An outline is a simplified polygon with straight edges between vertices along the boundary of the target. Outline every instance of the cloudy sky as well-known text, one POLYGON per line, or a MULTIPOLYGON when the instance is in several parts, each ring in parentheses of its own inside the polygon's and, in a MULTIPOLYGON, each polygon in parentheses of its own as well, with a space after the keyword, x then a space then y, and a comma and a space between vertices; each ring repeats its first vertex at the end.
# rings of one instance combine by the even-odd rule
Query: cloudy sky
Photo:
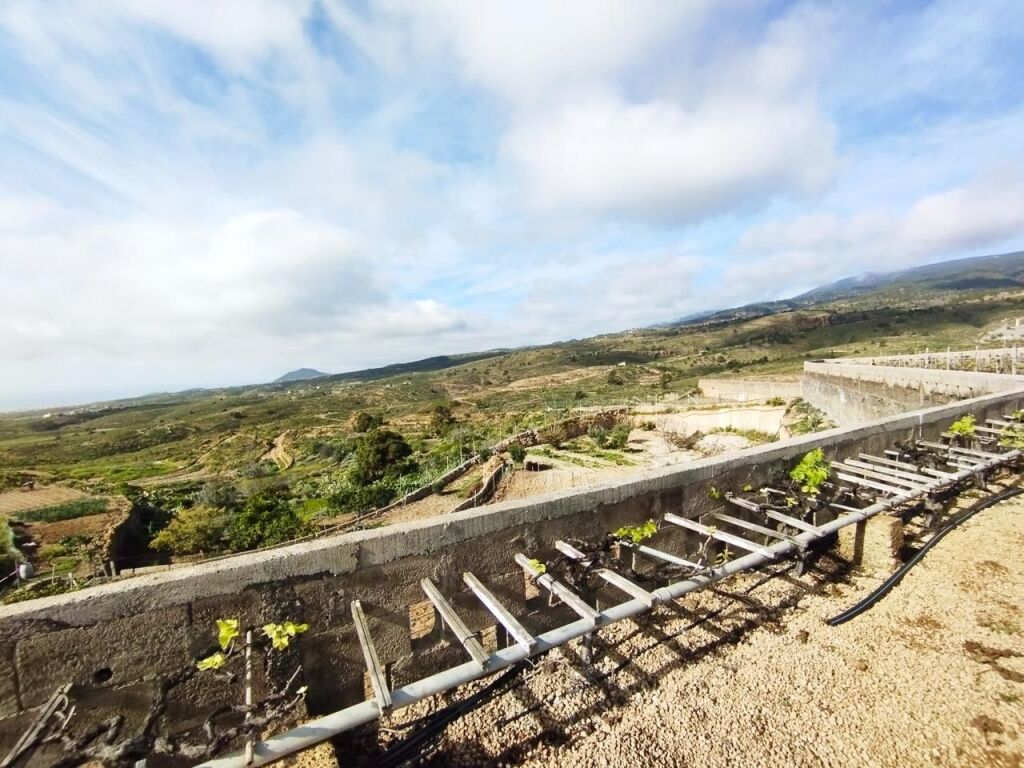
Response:
POLYGON ((201 386, 264 381, 301 365, 334 372, 446 353, 550 341, 650 324, 698 311, 790 295, 846 275, 1024 247, 1024 8, 1020 0, 934 2, 757 2, 753 0, 583 0, 492 2, 428 0, 4 0, 0 5, 0 407, 19 408, 201 386))

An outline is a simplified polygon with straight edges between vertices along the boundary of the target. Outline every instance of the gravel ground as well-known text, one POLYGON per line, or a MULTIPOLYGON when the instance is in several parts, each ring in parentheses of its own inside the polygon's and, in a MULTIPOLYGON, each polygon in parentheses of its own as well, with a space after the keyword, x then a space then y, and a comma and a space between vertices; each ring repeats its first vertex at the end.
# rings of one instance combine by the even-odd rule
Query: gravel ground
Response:
MULTIPOLYGON (((604 630, 594 645, 599 657, 591 667, 580 662, 578 643, 551 653, 526 674, 521 685, 450 726, 434 752, 419 763, 434 766, 759 766, 1021 766, 1024 744, 1024 500, 1017 498, 986 510, 948 536, 875 608, 841 627, 828 627, 823 620, 854 604, 888 574, 851 571, 845 562, 829 554, 799 580, 784 570, 735 579, 645 616, 604 630)), ((442 701, 423 702, 388 718, 379 736, 381 745, 402 738, 402 724, 435 710, 442 701)))

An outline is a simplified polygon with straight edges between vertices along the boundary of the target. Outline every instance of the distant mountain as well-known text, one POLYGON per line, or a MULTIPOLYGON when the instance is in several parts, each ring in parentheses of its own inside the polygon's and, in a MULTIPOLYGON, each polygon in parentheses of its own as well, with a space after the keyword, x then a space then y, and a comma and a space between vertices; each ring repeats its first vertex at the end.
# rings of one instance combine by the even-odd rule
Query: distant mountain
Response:
POLYGON ((842 279, 788 299, 750 304, 739 307, 694 315, 672 322, 672 326, 714 325, 795 310, 817 308, 833 302, 895 292, 905 295, 919 294, 923 296, 962 291, 1024 288, 1024 251, 1007 254, 967 258, 931 264, 891 273, 867 273, 842 279))
POLYGON ((310 368, 301 368, 289 372, 274 380, 272 383, 285 383, 319 378, 329 376, 329 374, 310 368))
POLYGON ((931 264, 891 273, 866 273, 858 276, 847 278, 794 297, 793 302, 821 302, 854 297, 881 290, 910 289, 927 292, 958 291, 1024 287, 1024 251, 1005 254, 960 259, 931 264))

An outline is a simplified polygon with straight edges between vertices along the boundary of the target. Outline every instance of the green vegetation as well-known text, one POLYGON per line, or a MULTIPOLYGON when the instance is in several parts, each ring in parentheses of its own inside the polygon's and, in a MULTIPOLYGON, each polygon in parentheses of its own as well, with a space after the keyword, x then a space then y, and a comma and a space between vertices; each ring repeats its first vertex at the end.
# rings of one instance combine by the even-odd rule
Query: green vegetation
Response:
POLYGON ((354 432, 364 433, 377 428, 384 424, 384 419, 380 415, 368 413, 364 411, 356 414, 353 423, 354 432))
POLYGON ((639 526, 626 526, 616 529, 612 534, 615 539, 630 542, 634 544, 639 544, 653 537, 657 532, 657 525, 653 520, 649 520, 639 526))
POLYGON ((953 422, 949 427, 947 431, 958 437, 966 438, 975 435, 976 421, 974 415, 968 414, 953 422))
POLYGON ((793 419, 787 426, 792 435, 801 435, 833 428, 837 425, 827 419, 823 413, 802 399, 798 398, 789 407, 786 415, 793 419))
POLYGON ((67 578, 58 578, 46 581, 36 581, 6 593, 0 601, 6 605, 13 604, 43 597, 68 593, 80 589, 81 585, 67 578))
POLYGON ((416 467, 415 462, 410 460, 412 449, 402 435, 391 430, 375 429, 356 441, 355 463, 351 473, 351 479, 356 485, 366 486, 413 471, 416 467))
POLYGON ((828 480, 830 472, 829 464, 825 458, 823 450, 819 448, 808 452, 790 472, 789 477, 794 483, 798 484, 802 492, 814 495, 818 493, 822 484, 828 480))
POLYGON ((749 429, 743 429, 732 427, 715 428, 710 430, 709 434, 733 434, 743 437, 753 444, 761 444, 774 441, 777 437, 768 433, 757 430, 749 429))
POLYGON ((21 554, 14 544, 14 536, 6 518, 0 516, 0 579, 11 573, 16 564, 21 558, 21 554))
POLYGON ((526 450, 519 442, 514 442, 509 445, 508 452, 513 462, 517 464, 522 464, 526 457, 526 450))
POLYGON ((13 517, 23 522, 53 522, 64 520, 73 519, 104 512, 108 505, 108 500, 104 498, 87 498, 51 506, 16 512, 13 517))

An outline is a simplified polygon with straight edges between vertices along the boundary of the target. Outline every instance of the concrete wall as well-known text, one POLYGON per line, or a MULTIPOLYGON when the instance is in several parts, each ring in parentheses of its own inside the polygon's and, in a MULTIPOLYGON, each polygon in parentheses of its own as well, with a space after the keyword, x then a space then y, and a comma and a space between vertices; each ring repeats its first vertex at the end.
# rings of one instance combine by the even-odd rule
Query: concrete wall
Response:
POLYGON ((841 425, 852 425, 926 406, 950 402, 1017 388, 1024 388, 1024 376, 937 369, 914 368, 856 363, 836 360, 804 363, 803 398, 841 425))
POLYGON ((724 401, 741 402, 778 397, 788 399, 802 397, 801 381, 782 382, 750 379, 726 379, 706 378, 698 380, 698 386, 705 397, 724 401))
MULTIPOLYGON (((471 628, 482 630, 485 643, 496 643, 492 619, 464 588, 460 574, 468 570, 482 578, 531 631, 539 632, 575 618, 560 608, 540 608, 526 593, 523 574, 511 558, 518 551, 544 560, 553 557, 552 543, 560 537, 598 541, 610 530, 673 512, 696 518, 717 506, 707 493, 712 485, 724 491, 760 483, 789 468, 805 451, 821 446, 833 458, 863 450, 879 452, 897 440, 920 434, 933 438, 964 411, 990 417, 1019 407, 1024 399, 1022 390, 757 447, 735 455, 645 471, 590 487, 464 511, 441 517, 351 533, 108 584, 89 590, 0 608, 0 753, 7 749, 31 721, 34 711, 64 682, 74 682, 82 726, 119 711, 136 720, 149 704, 148 678, 190 664, 211 642, 215 618, 234 617, 251 626, 291 618, 308 622, 312 629, 299 641, 312 713, 323 713, 364 698, 363 663, 351 621, 349 602, 359 597, 369 617, 370 629, 393 685, 400 685, 464 660, 461 647, 442 642, 438 617, 424 621, 420 579, 431 577, 452 600, 471 628)), ((202 679, 176 693, 170 709, 176 721, 197 722, 226 694, 222 684, 204 684, 202 679)), ((654 545, 673 552, 692 552, 699 542, 679 528, 658 533, 654 545)), ((604 599, 621 600, 611 592, 604 599)))

